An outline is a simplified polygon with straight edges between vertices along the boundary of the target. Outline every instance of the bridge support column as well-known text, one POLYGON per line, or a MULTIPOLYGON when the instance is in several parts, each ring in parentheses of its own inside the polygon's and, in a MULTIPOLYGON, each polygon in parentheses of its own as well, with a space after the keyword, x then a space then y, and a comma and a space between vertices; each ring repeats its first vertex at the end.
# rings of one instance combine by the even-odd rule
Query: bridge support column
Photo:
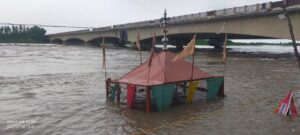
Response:
POLYGON ((222 47, 224 42, 223 39, 219 38, 215 38, 217 39, 210 39, 208 43, 209 45, 214 46, 214 49, 220 49, 224 48, 222 47))
POLYGON ((174 37, 175 38, 171 38, 170 37, 169 42, 171 45, 175 45, 177 50, 179 51, 183 50, 183 46, 187 45, 189 43, 191 39, 188 37, 186 38, 174 37))
POLYGON ((183 45, 181 45, 177 44, 176 46, 176 50, 181 50, 179 51, 183 50, 183 45))

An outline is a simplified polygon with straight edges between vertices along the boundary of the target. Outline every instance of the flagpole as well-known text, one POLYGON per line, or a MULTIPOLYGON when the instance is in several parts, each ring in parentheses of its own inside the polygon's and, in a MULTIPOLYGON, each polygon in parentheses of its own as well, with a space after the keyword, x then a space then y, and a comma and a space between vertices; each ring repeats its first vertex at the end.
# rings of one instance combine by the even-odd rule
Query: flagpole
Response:
POLYGON ((140 59, 140 65, 142 65, 142 60, 141 49, 139 49, 140 59))
POLYGON ((164 35, 163 40, 164 45, 163 50, 166 51, 167 49, 167 32, 168 32, 166 28, 168 24, 168 22, 166 21, 168 21, 166 9, 165 8, 164 16, 165 17, 161 18, 161 26, 163 27, 163 31, 164 35))
MULTIPOLYGON (((194 63, 195 51, 192 56, 192 69, 191 74, 192 72, 191 79, 192 81, 193 79, 193 73, 194 67, 194 63)), ((195 48, 194 47, 194 49, 195 49, 195 48)))
POLYGON ((137 36, 136 45, 137 49, 138 47, 140 58, 140 65, 142 65, 142 57, 141 50, 140 37, 140 31, 138 26, 137 36))
POLYGON ((286 9, 287 1, 288 0, 284 0, 284 2, 283 11, 288 23, 289 30, 292 41, 293 46, 295 55, 298 61, 298 66, 300 69, 300 55, 299 55, 296 42, 293 29, 293 24, 292 26, 291 20, 286 9))
POLYGON ((103 66, 105 74, 105 81, 107 79, 107 75, 106 66, 106 56, 105 47, 103 44, 102 48, 103 56, 103 66))
POLYGON ((227 57, 227 39, 228 35, 226 32, 225 36, 223 50, 223 76, 225 76, 225 70, 226 72, 225 68, 227 57))
POLYGON ((154 53, 155 49, 154 51, 154 47, 156 43, 156 32, 154 32, 153 37, 151 50, 149 58, 148 67, 149 68, 148 72, 147 85, 149 84, 149 79, 151 66, 152 64, 152 60, 154 53))
MULTIPOLYGON (((193 49, 194 51, 193 50, 192 61, 192 67, 191 76, 191 80, 193 80, 193 76, 194 64, 195 50, 195 44, 193 49)), ((195 40, 196 40, 195 36, 196 38, 196 33, 193 38, 195 38, 195 40)))

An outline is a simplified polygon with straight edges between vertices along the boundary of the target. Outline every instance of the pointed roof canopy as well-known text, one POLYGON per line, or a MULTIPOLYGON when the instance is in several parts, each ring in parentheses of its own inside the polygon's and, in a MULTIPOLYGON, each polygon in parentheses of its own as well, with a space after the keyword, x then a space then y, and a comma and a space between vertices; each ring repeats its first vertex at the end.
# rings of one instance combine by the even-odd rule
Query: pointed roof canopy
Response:
POLYGON ((145 62, 120 78, 117 82, 128 84, 131 84, 143 86, 149 86, 165 84, 170 83, 180 82, 194 80, 200 80, 204 79, 213 78, 214 77, 208 74, 208 73, 201 70, 198 67, 194 66, 193 71, 193 78, 192 75, 192 64, 183 59, 180 59, 176 61, 172 61, 176 54, 172 53, 168 51, 162 51, 158 53, 154 53, 152 57, 151 57, 145 62), (149 63, 151 58, 151 64, 149 63))

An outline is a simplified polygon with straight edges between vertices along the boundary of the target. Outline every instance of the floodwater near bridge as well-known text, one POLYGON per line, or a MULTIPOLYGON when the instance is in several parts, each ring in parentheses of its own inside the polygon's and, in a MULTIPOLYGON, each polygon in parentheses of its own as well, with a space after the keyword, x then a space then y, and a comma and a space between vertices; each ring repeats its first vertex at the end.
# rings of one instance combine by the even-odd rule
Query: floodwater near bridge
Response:
MULTIPOLYGON (((290 89, 294 91, 297 108, 300 109, 300 71, 290 48, 287 55, 280 55, 276 46, 267 46, 267 51, 256 51, 257 49, 249 47, 245 49, 232 49, 229 54, 227 64, 224 71, 221 61, 222 54, 205 53, 200 50, 196 54, 196 65, 208 72, 215 75, 225 75, 225 91, 226 97, 212 102, 196 102, 192 104, 176 106, 163 113, 155 112, 147 114, 144 110, 128 109, 125 104, 120 106, 106 102, 103 70, 101 68, 102 52, 100 47, 84 46, 49 45, 0 45, 0 134, 7 135, 51 135, 62 135, 125 134, 156 134, 193 135, 204 134, 223 135, 242 134, 247 135, 260 134, 264 135, 269 134, 279 134, 300 135, 300 118, 284 118, 273 113, 274 109, 290 89), (268 48, 275 48, 276 52, 269 52, 268 48), (264 54, 268 53, 268 57, 256 54, 264 54), (249 53, 251 49, 256 53, 249 53)), ((139 53, 133 50, 112 48, 107 50, 107 58, 108 76, 116 78, 132 69, 139 64, 139 53)), ((149 52, 143 52, 143 60, 149 56, 149 52)))

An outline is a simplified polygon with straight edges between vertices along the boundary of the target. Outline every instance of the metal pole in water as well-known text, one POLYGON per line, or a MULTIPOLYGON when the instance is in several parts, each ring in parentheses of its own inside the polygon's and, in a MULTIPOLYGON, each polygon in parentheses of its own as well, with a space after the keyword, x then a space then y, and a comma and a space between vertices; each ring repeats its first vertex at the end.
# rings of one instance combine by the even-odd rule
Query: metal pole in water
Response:
POLYGON ((291 20, 288 14, 286 8, 287 2, 288 1, 284 0, 283 11, 286 18, 288 22, 289 30, 292 41, 293 46, 295 55, 298 61, 298 65, 300 69, 300 55, 299 55, 296 42, 293 29, 293 24, 292 26, 291 20))
POLYGON ((149 113, 151 112, 151 98, 150 93, 151 95, 150 90, 150 86, 147 86, 146 89, 146 112, 149 113))

